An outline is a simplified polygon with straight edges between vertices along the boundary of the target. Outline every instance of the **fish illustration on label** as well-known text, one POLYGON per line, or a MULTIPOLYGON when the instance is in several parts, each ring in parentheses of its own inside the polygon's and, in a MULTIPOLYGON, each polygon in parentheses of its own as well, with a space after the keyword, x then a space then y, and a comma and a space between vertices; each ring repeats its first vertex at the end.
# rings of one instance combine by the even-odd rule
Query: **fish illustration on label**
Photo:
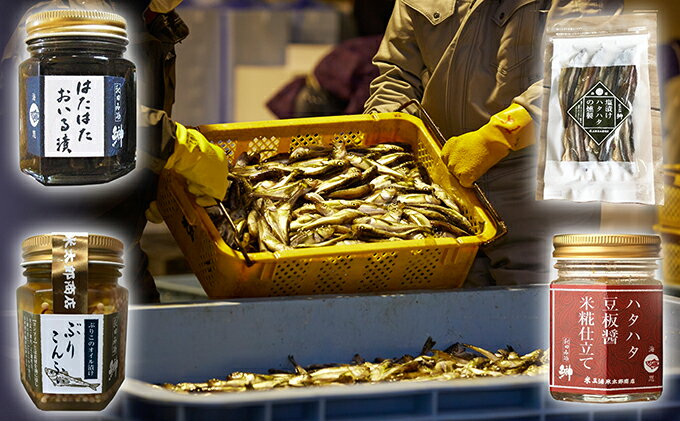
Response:
POLYGON ((45 372, 55 387, 88 387, 95 391, 96 391, 100 384, 98 383, 89 383, 85 381, 80 378, 73 377, 65 370, 58 371, 54 369, 45 367, 45 372))

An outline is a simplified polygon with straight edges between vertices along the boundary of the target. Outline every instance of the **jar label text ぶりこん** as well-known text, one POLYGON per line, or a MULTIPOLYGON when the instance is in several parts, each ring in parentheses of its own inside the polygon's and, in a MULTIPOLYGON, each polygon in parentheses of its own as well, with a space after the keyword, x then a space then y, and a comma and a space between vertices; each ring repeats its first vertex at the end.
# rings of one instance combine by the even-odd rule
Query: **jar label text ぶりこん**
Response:
POLYGON ((24 350, 24 365, 27 383, 37 392, 55 394, 100 394, 109 389, 117 380, 119 376, 120 326, 120 319, 118 313, 108 314, 36 314, 24 311, 22 315, 21 326, 24 350))

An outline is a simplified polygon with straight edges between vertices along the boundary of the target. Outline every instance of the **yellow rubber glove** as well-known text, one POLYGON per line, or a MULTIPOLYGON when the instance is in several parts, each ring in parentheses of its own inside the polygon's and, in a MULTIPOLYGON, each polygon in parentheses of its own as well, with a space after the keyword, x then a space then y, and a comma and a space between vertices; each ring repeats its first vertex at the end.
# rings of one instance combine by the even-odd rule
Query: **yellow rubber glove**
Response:
POLYGON ((168 13, 176 8, 183 0, 151 0, 148 8, 154 12, 163 14, 168 13))
POLYGON ((167 161, 165 168, 173 170, 185 178, 187 182, 189 192, 196 196, 196 202, 201 206, 215 205, 215 199, 221 200, 225 197, 228 186, 228 161, 224 150, 208 141, 201 133, 193 129, 189 129, 176 122, 176 139, 174 152, 167 161))
POLYGON ((491 117, 489 122, 476 131, 450 138, 444 146, 442 152, 442 158, 452 174, 456 176, 463 187, 471 187, 474 182, 509 153, 509 150, 518 150, 534 142, 533 135, 533 120, 527 110, 519 104, 513 104, 506 109, 491 117))
POLYGON ((145 216, 148 221, 157 224, 163 223, 163 218, 158 208, 156 201, 154 199, 149 205, 145 212, 145 216))

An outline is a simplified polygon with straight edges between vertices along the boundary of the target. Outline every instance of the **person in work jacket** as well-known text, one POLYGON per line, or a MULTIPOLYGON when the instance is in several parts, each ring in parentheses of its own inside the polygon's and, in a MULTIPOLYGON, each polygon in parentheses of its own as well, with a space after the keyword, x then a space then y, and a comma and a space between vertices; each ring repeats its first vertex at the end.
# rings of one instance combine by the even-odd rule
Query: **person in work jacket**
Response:
POLYGON ((546 22, 567 17, 621 12, 623 1, 616 0, 397 0, 382 43, 374 60, 381 74, 371 83, 371 95, 365 105, 365 112, 391 112, 410 99, 418 99, 448 140, 442 150, 443 160, 462 185, 468 187, 476 180, 508 226, 508 234, 480 251, 464 286, 507 285, 547 282, 551 236, 559 230, 578 231, 599 229, 599 206, 535 201, 536 159, 535 143, 540 120, 543 91, 542 40, 546 22))
MULTIPOLYGON (((77 229, 83 231, 114 235, 126 244, 126 269, 125 284, 131 291, 130 300, 136 303, 159 302, 159 296, 154 280, 148 269, 148 258, 141 248, 140 240, 147 222, 145 212, 156 197, 159 172, 164 168, 171 168, 186 178, 190 190, 196 194, 199 201, 214 201, 209 197, 225 197, 227 162, 223 151, 189 129, 169 119, 175 98, 175 45, 189 35, 188 29, 174 9, 182 0, 50 0, 36 3, 26 12, 5 49, 2 62, 2 95, 11 105, 18 97, 16 86, 18 64, 26 58, 24 22, 29 15, 45 10, 70 9, 86 9, 116 12, 126 17, 130 42, 129 53, 137 68, 138 78, 137 91, 140 104, 137 167, 133 173, 113 183, 100 186, 83 186, 66 191, 62 188, 33 186, 33 181, 20 174, 16 164, 1 167, 7 181, 15 177, 24 182, 6 183, 5 194, 12 199, 6 211, 17 216, 23 222, 12 228, 12 236, 17 238, 17 244, 26 236, 45 232, 77 229), (213 179, 208 186, 202 184, 202 179, 213 179)), ((3 107, 2 119, 6 127, 13 127, 18 119, 15 107, 3 107)), ((159 220, 155 212, 146 212, 153 220, 159 220)))

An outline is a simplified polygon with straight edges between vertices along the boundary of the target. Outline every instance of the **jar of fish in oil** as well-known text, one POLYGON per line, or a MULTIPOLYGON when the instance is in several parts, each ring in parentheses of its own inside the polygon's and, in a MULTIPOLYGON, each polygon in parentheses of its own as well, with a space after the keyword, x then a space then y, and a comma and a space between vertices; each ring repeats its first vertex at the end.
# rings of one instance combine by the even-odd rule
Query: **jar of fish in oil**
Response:
POLYGON ((554 256, 557 260, 558 278, 550 285, 550 336, 551 340, 550 391, 555 400, 608 403, 657 400, 662 393, 662 283, 655 279, 660 250, 660 238, 652 235, 631 235, 576 234, 554 236, 554 256))
POLYGON ((20 169, 45 185, 90 184, 107 182, 122 176, 134 169, 136 148, 136 85, 134 64, 123 57, 128 42, 125 19, 114 13, 86 10, 56 10, 40 12, 29 16, 26 22, 27 44, 31 56, 20 65, 20 169))
POLYGON ((21 381, 36 406, 43 410, 101 410, 111 401, 124 379, 128 291, 117 283, 122 266, 123 243, 111 237, 79 233, 55 233, 27 238, 22 244, 24 273, 28 282, 17 289, 17 302, 21 381))

